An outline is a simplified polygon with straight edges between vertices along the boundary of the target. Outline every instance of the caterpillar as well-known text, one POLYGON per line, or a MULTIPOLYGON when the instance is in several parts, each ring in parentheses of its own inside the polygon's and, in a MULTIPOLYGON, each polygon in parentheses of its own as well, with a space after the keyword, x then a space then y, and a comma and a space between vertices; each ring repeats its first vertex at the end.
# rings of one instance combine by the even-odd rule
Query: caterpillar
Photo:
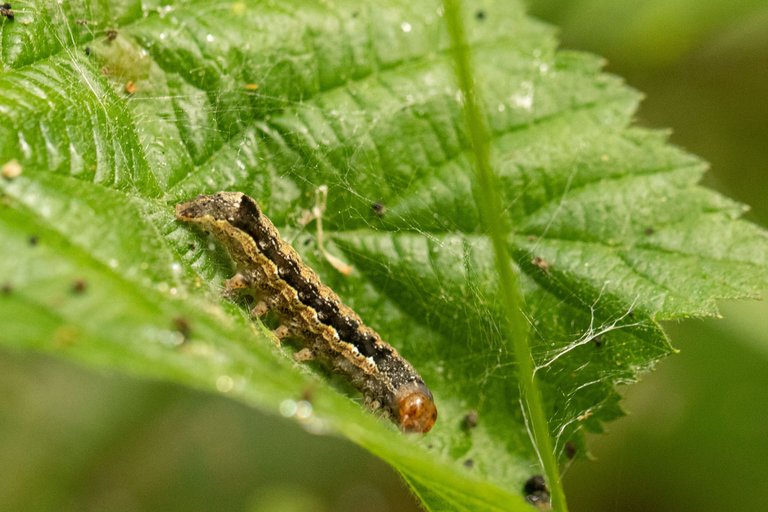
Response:
POLYGON ((434 426, 438 413, 432 394, 416 370, 372 329, 328 287, 321 282, 317 274, 303 262, 296 251, 280 237, 279 232, 251 197, 239 192, 221 192, 211 195, 202 195, 176 206, 176 219, 194 224, 213 235, 227 250, 235 264, 237 273, 225 282, 228 294, 247 293, 253 295, 258 301, 252 311, 253 316, 261 316, 275 310, 282 324, 274 332, 279 339, 289 337, 297 339, 304 347, 295 355, 298 360, 316 359, 331 369, 344 375, 363 395, 365 404, 372 410, 381 410, 404 431, 426 433, 434 426))

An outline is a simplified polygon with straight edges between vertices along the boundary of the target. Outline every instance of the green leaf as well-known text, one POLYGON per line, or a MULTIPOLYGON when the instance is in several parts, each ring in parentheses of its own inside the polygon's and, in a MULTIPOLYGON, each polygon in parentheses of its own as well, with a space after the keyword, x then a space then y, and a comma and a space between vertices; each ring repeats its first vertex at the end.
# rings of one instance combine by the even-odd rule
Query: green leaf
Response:
MULTIPOLYGON (((249 1, 211 6, 210 2, 14 2, 15 21, 0 21, 0 165, 20 164, 21 176, 1 179, 0 343, 18 349, 48 352, 103 368, 219 392, 268 412, 287 414, 313 432, 340 433, 398 468, 430 510, 529 510, 522 497, 523 482, 540 471, 520 408, 511 343, 499 330, 501 315, 489 242, 481 231, 474 202, 470 151, 439 2, 352 2, 329 5, 298 1, 269 5, 249 1), (221 298, 222 282, 233 270, 225 254, 198 233, 174 222, 173 206, 183 199, 220 190, 240 190, 254 197, 322 278, 417 367, 434 392, 441 413, 434 431, 423 437, 406 436, 368 412, 331 375, 293 363, 289 347, 276 348, 262 325, 249 321, 246 310, 221 298), (351 276, 339 275, 320 253, 313 230, 301 228, 300 217, 314 206, 315 190, 323 184, 330 189, 323 224, 328 250, 356 266, 351 276), (313 414, 297 417, 290 406, 311 394, 313 414), (474 409, 479 424, 466 429, 463 418, 474 409)), ((601 71, 599 58, 556 50, 552 29, 525 17, 518 2, 486 1, 464 6, 478 83, 492 135, 491 158, 505 206, 501 214, 513 229, 507 244, 520 274, 531 328, 534 356, 558 456, 585 453, 582 431, 601 431, 603 422, 622 415, 614 385, 629 382, 672 350, 657 320, 716 315, 716 298, 753 297, 767 284, 768 235, 738 218, 744 208, 696 184, 706 165, 666 143, 664 134, 629 126, 640 95, 601 71)))

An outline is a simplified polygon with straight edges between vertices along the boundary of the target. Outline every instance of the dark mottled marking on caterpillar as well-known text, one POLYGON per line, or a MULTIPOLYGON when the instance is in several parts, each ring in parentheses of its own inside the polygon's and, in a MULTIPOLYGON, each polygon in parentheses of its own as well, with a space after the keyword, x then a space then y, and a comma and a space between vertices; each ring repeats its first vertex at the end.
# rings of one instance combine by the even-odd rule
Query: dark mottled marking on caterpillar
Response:
POLYGON ((239 192, 220 192, 213 195, 202 195, 191 201, 177 205, 175 214, 179 220, 196 224, 216 237, 227 249, 237 268, 237 274, 227 282, 228 292, 249 292, 261 302, 253 309, 261 315, 267 310, 277 311, 282 323, 280 331, 303 342, 302 359, 306 359, 308 354, 348 377, 351 383, 362 392, 366 403, 373 410, 381 409, 406 432, 428 432, 436 422, 437 413, 432 394, 414 368, 373 330, 365 325, 357 314, 344 304, 333 291, 322 283, 316 273, 303 263, 296 251, 282 239, 274 225, 261 211, 255 200, 239 192))

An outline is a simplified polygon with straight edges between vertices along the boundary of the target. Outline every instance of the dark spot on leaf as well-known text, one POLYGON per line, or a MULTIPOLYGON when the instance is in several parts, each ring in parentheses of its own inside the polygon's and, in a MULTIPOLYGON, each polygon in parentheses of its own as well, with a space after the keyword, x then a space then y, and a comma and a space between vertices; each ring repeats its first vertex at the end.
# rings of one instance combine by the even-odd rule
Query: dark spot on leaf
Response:
POLYGON ((576 456, 577 452, 577 448, 575 444, 571 441, 567 441, 564 447, 564 452, 566 457, 570 460, 571 460, 576 456))
POLYGON ((377 202, 372 203, 371 208, 373 212, 376 216, 381 217, 386 213, 386 206, 381 202, 377 201, 377 202))
POLYGON ((90 56, 91 54, 91 50, 90 46, 86 46, 84 50, 86 56, 90 56))
POLYGON ((28 244, 33 247, 38 245, 39 241, 39 239, 37 235, 31 235, 28 239, 28 244))
POLYGON ((530 262, 544 272, 548 272, 549 270, 549 263, 544 259, 538 256, 535 256, 530 262))
POLYGON ((189 321, 187 318, 180 316, 173 318, 173 325, 175 330, 181 334, 182 338, 182 342, 186 342, 189 338, 191 334, 191 326, 189 321))
POLYGON ((523 490, 526 500, 530 503, 538 506, 542 504, 548 504, 550 500, 549 491, 544 478, 542 475, 534 475, 525 482, 523 490))
POLYGON ((3 295, 8 295, 13 291, 13 287, 11 283, 9 282, 5 282, 0 289, 3 295))
POLYGON ((13 12, 11 4, 6 2, 1 5, 0 6, 0 15, 6 17, 8 20, 13 21, 14 19, 14 12, 13 12))
POLYGON ((601 348, 603 345, 603 341, 601 337, 599 336, 595 336, 593 339, 594 346, 597 348, 601 348))
POLYGON ((653 235, 655 233, 655 229, 652 227, 646 227, 644 230, 644 234, 647 236, 653 235))
POLYGON ((462 427, 466 430, 474 429, 477 425, 479 419, 477 410, 469 410, 465 415, 462 420, 462 427))
POLYGON ((71 289, 74 294, 81 294, 85 292, 87 288, 87 283, 84 279, 80 278, 75 280, 72 284, 71 289))
POLYGON ((315 392, 314 388, 310 387, 307 387, 302 393, 300 399, 307 402, 312 403, 314 398, 315 392))
POLYGON ((475 19, 479 21, 484 21, 486 18, 486 13, 484 10, 480 9, 475 12, 475 19))
POLYGON ((474 460, 471 458, 467 458, 463 463, 464 467, 470 469, 474 467, 474 460))
POLYGON ((106 40, 106 41, 110 43, 116 39, 118 35, 118 31, 115 29, 109 29, 105 32, 106 40))
POLYGON ((544 477, 541 475, 534 475, 525 482, 523 491, 526 495, 531 494, 535 492, 548 491, 544 477))

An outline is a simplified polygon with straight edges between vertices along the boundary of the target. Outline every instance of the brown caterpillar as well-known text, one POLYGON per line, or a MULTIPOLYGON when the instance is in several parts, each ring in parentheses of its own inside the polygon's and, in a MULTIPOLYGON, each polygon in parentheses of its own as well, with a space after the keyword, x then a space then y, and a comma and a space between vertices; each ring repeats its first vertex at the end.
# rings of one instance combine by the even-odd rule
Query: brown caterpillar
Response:
POLYGON ((357 314, 344 304, 332 290, 321 283, 316 273, 302 262, 295 250, 281 238, 273 223, 262 213, 255 200, 240 192, 220 192, 213 195, 204 195, 176 206, 177 219, 195 224, 213 235, 225 246, 236 265, 237 274, 226 282, 228 293, 242 291, 253 294, 259 301, 253 309, 253 314, 260 316, 271 310, 278 312, 282 325, 274 331, 278 338, 290 336, 301 341, 304 347, 295 355, 302 360, 316 358, 332 369, 345 375, 364 396, 366 405, 373 410, 382 410, 406 432, 428 432, 436 421, 437 413, 432 394, 414 368, 373 330, 365 325, 357 314))

